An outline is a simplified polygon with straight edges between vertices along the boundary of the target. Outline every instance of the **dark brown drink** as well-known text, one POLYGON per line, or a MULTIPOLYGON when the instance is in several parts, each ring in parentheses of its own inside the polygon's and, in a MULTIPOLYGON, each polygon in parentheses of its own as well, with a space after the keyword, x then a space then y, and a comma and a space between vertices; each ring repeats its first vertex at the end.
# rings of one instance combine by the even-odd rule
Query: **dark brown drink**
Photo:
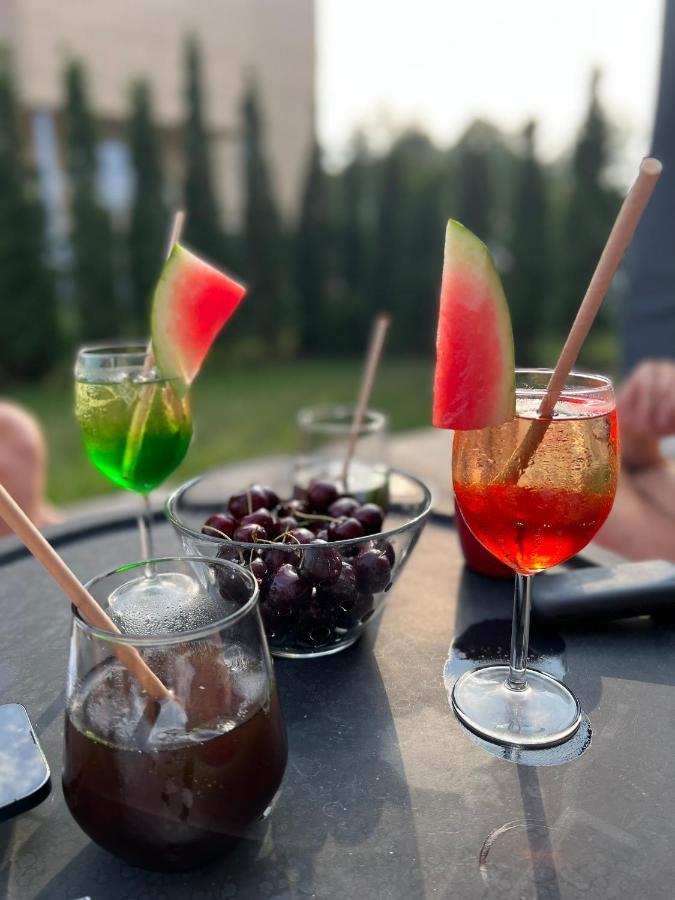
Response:
MULTIPOLYGON (((233 688, 221 678, 199 679, 190 701, 187 724, 173 721, 174 712, 143 703, 129 683, 129 675, 115 663, 107 663, 91 674, 66 711, 63 789, 69 809, 80 826, 98 844, 132 864, 155 869, 188 869, 222 854, 267 809, 281 783, 287 760, 287 741, 275 688, 268 683, 261 696, 259 680, 253 674, 249 692, 241 678, 233 688)), ((216 665, 213 676, 223 673, 216 665)))

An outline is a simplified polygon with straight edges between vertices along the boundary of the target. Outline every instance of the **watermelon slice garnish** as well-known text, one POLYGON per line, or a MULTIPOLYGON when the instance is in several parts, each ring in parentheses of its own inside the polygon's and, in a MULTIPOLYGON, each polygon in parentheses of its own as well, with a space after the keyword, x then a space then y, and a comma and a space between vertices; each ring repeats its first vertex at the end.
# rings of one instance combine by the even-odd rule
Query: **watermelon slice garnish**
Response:
POLYGON ((216 336, 234 312, 244 296, 247 289, 180 245, 175 244, 161 274, 154 294, 151 318, 151 332, 153 353, 158 370, 167 377, 180 377, 187 386, 194 380, 216 336))
POLYGON ((485 245, 470 231, 458 222, 449 219, 446 232, 437 339, 437 355, 434 385, 433 422, 436 427, 460 430, 477 429, 505 422, 515 414, 514 344, 510 316, 501 281, 485 245))

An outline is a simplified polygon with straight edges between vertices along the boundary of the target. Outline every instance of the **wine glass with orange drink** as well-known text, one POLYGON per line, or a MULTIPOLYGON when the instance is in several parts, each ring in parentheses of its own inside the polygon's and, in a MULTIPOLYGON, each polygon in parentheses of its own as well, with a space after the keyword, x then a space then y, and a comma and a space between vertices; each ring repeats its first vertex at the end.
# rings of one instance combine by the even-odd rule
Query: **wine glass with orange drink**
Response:
POLYGON ((455 432, 453 451, 453 483, 456 500, 471 531, 486 549, 514 570, 516 581, 510 664, 488 666, 465 674, 454 687, 453 706, 460 719, 473 730, 494 741, 525 746, 542 746, 557 743, 572 735, 578 727, 581 713, 578 701, 567 687, 546 673, 527 669, 529 618, 533 575, 571 558, 588 544, 610 512, 616 491, 619 455, 615 403, 611 382, 602 376, 570 374, 535 452, 522 472, 510 472, 509 462, 532 426, 539 427, 538 410, 553 372, 546 370, 515 370, 516 411, 506 422, 480 429, 455 432))

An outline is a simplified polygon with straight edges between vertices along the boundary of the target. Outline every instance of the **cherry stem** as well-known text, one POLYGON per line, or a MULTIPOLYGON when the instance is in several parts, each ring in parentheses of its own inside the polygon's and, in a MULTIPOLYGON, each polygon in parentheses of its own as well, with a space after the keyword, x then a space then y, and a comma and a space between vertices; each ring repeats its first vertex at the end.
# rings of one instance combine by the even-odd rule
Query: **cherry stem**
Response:
POLYGON ((311 513, 307 513, 299 511, 296 511, 295 516, 303 518, 308 519, 319 521, 324 521, 333 522, 338 521, 336 517, 321 514, 311 513))

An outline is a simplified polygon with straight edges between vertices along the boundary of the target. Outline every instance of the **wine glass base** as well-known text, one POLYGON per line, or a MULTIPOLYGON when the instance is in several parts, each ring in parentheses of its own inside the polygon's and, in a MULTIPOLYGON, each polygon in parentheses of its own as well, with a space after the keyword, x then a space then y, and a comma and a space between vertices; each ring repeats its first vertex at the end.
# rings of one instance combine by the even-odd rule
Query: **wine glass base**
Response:
POLYGON ((476 669, 461 676, 453 688, 452 703, 456 715, 470 730, 489 741, 504 745, 532 748, 544 747, 562 743, 575 733, 581 721, 581 710, 578 700, 568 688, 548 674, 528 669, 526 686, 521 690, 515 690, 506 686, 510 668, 506 665, 496 665, 476 669))
POLYGON ((111 592, 108 599, 108 611, 113 621, 124 632, 140 634, 150 633, 153 628, 161 631, 163 626, 170 630, 175 628, 179 620, 182 627, 188 627, 181 617, 181 612, 192 610, 200 597, 199 582, 193 577, 181 572, 153 572, 151 564, 147 564, 143 577, 130 579, 111 592))

